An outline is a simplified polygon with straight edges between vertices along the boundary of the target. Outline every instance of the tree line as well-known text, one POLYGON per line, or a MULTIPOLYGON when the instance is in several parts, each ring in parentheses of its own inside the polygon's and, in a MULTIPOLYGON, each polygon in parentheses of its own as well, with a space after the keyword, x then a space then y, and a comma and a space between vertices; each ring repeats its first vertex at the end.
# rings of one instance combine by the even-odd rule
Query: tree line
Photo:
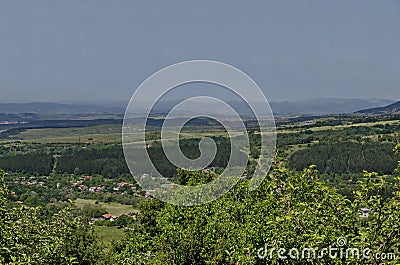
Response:
POLYGON ((394 144, 389 143, 371 142, 363 143, 346 141, 344 142, 325 142, 312 145, 304 149, 295 152, 289 157, 288 162, 289 167, 298 171, 300 171, 311 165, 316 165, 321 172, 348 173, 360 173, 364 170, 377 172, 383 174, 391 174, 396 167, 397 163, 397 159, 393 152, 394 144))
MULTIPOLYGON (((47 153, 39 153, 35 152, 18 154, 7 154, 0 157, 0 167, 5 169, 8 172, 23 172, 32 174, 49 175, 54 167, 56 173, 79 174, 99 174, 108 178, 114 178, 124 174, 131 174, 127 166, 121 144, 110 144, 108 145, 90 145, 77 148, 63 150, 60 146, 58 151, 53 148, 47 153)), ((171 163, 164 153, 161 143, 154 141, 147 150, 149 155, 159 172, 165 176, 170 177, 175 176, 177 167, 171 163)), ((212 167, 219 167, 224 168, 229 160, 231 151, 230 139, 223 137, 214 137, 217 147, 217 152, 216 156, 210 165, 212 167)), ((184 155, 189 158, 193 159, 200 156, 200 151, 198 147, 200 139, 180 140, 180 147, 184 155)), ((246 153, 240 153, 245 157, 246 153)))

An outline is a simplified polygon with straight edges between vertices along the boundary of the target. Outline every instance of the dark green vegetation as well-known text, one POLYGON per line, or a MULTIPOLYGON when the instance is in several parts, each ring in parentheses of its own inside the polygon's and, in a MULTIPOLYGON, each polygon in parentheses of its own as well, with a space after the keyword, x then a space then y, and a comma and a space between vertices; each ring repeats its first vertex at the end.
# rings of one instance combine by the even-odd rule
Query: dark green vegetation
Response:
MULTIPOLYGON (((220 199, 205 205, 193 207, 180 207, 162 203, 157 200, 152 200, 142 203, 137 228, 121 243, 114 245, 114 256, 119 264, 127 260, 129 264, 379 264, 380 260, 351 257, 347 259, 331 259, 326 256, 319 259, 279 259, 276 253, 270 258, 260 259, 257 254, 259 249, 285 248, 287 250, 294 248, 300 249, 313 247, 320 249, 331 245, 335 246, 337 237, 347 237, 349 248, 372 249, 376 252, 400 254, 399 248, 400 224, 400 188, 398 180, 391 198, 385 200, 383 192, 389 186, 384 177, 366 173, 360 189, 356 191, 354 200, 350 201, 336 191, 319 180, 317 171, 312 167, 300 173, 291 173, 281 168, 276 168, 267 180, 255 191, 249 191, 247 181, 243 181, 220 199), (369 217, 364 219, 359 216, 360 209, 365 207, 371 210, 369 217)), ((198 179, 195 173, 186 173, 186 178, 198 179)), ((393 260, 389 260, 387 264, 396 264, 393 260)))
MULTIPOLYGON (((314 247, 319 248, 335 246, 337 237, 346 237, 349 247, 369 248, 376 252, 394 253, 400 258, 400 198, 398 158, 393 150, 400 141, 400 123, 396 114, 376 117, 346 116, 297 118, 278 122, 277 146, 278 150, 273 168, 261 186, 253 192, 248 189, 248 180, 244 179, 221 199, 201 206, 182 207, 165 204, 144 194, 127 169, 122 150, 118 128, 108 124, 71 128, 52 128, 16 132, 0 145, 0 167, 8 172, 0 186, 0 233, 0 264, 240 264, 380 264, 397 264, 394 260, 360 259, 278 259, 276 252, 271 260, 257 258, 257 251, 266 245, 269 249, 314 247), (361 208, 368 208, 368 218, 360 217, 361 208), (117 219, 110 222, 109 216, 117 219), (306 125, 304 120, 313 121, 306 125)), ((172 178, 174 182, 186 185, 197 185, 211 181, 224 167, 230 152, 230 142, 219 126, 204 120, 196 121, 183 131, 180 143, 183 153, 192 159, 199 156, 198 142, 203 136, 213 137, 218 147, 217 155, 210 166, 216 167, 214 173, 179 171, 166 158, 161 147, 158 128, 163 121, 155 119, 150 121, 152 127, 146 138, 149 152, 159 171, 172 178)), ((250 178, 260 153, 260 135, 257 128, 248 128, 251 146, 247 173, 250 178)))
POLYGON ((53 163, 53 158, 51 155, 43 154, 23 154, 17 155, 5 156, 0 158, 0 167, 3 168, 9 172, 13 172, 34 173, 44 175, 49 175, 52 169, 53 163))
POLYGON ((118 145, 107 145, 105 146, 92 148, 89 146, 88 148, 76 150, 70 153, 66 153, 58 158, 57 166, 55 170, 60 173, 65 172, 71 174, 75 173, 96 174, 100 174, 106 177, 111 178, 124 174, 129 174, 129 171, 125 162, 122 150, 122 146, 118 145))
POLYGON ((339 173, 354 173, 361 172, 364 170, 377 172, 383 174, 391 174, 397 165, 397 157, 393 154, 394 144, 390 143, 370 142, 365 143, 351 142, 323 142, 311 146, 305 149, 295 152, 289 159, 289 166, 297 170, 301 170, 310 165, 315 164, 320 171, 328 173, 332 172, 339 173))
MULTIPOLYGON (((129 170, 126 164, 121 144, 83 144, 70 148, 71 144, 66 145, 58 144, 24 144, 20 142, 15 142, 3 147, 5 155, 0 156, 0 166, 9 172, 13 173, 20 172, 38 175, 48 175, 53 171, 57 173, 78 174, 99 174, 108 178, 114 178, 124 174, 129 174, 129 170)), ((169 162, 163 151, 161 143, 154 141, 148 149, 148 153, 153 161, 157 161, 156 166, 160 173, 169 177, 176 175, 176 166, 169 162)), ((222 137, 213 137, 217 145, 217 154, 210 166, 215 167, 225 167, 227 163, 231 151, 229 139, 222 137)), ((196 158, 201 154, 198 148, 199 138, 190 140, 182 140, 180 143, 181 150, 187 157, 196 158)))

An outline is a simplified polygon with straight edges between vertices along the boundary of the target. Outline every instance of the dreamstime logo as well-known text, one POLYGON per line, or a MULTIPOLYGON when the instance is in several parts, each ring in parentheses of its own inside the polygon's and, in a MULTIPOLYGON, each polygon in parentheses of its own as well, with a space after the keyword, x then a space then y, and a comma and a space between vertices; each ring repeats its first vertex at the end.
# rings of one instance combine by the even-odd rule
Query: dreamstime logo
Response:
POLYGON ((268 248, 266 243, 264 247, 257 250, 257 255, 259 259, 267 259, 272 260, 276 258, 280 260, 297 260, 328 259, 347 259, 360 260, 362 259, 367 260, 372 259, 381 261, 386 260, 396 260, 396 253, 375 253, 369 248, 360 249, 358 248, 352 248, 347 246, 347 239, 344 237, 338 237, 334 245, 324 248, 305 247, 301 249, 297 248, 285 249, 287 248, 268 248))
POLYGON ((245 171, 248 161, 248 155, 242 155, 250 152, 249 140, 246 126, 239 113, 226 102, 217 98, 204 96, 188 98, 176 105, 165 117, 160 130, 162 148, 169 161, 177 167, 192 170, 200 170, 206 168, 213 160, 217 152, 217 145, 211 137, 203 137, 199 143, 200 156, 195 159, 188 159, 182 152, 179 145, 180 134, 183 127, 191 120, 198 117, 206 117, 217 121, 226 129, 231 145, 230 158, 222 174, 214 180, 202 185, 194 186, 179 185, 172 182, 159 172, 149 156, 148 149, 152 142, 146 142, 146 130, 148 125, 156 120, 150 117, 151 111, 159 100, 169 91, 178 86, 196 82, 200 82, 218 85, 228 89, 242 99, 251 110, 260 130, 261 148, 257 166, 249 186, 251 190, 256 189, 262 182, 269 170, 274 156, 276 139, 274 118, 268 102, 262 91, 250 77, 235 67, 220 62, 203 60, 183 62, 169 66, 157 72, 144 81, 135 91, 127 107, 123 124, 123 148, 127 164, 132 174, 141 187, 155 197, 163 201, 177 205, 188 206, 203 204, 217 199, 232 188, 239 180, 245 171), (224 115, 197 113, 192 109, 195 102, 201 102, 205 106, 218 104, 218 109, 223 111, 224 115))

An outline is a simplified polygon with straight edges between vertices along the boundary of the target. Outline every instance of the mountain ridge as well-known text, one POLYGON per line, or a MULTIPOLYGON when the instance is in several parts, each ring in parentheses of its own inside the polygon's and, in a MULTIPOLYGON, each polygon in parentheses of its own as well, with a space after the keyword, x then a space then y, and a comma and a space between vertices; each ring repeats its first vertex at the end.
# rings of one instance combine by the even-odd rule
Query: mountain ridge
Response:
MULTIPOLYGON (((269 103, 275 116, 300 115, 324 115, 335 114, 368 113, 368 110, 380 111, 383 107, 392 105, 396 101, 385 99, 368 99, 346 98, 316 98, 296 101, 270 101, 269 103)), ((128 102, 122 102, 117 103, 109 103, 105 102, 97 104, 40 102, 20 103, 0 102, 0 114, 25 114, 36 115, 39 119, 39 115, 62 117, 66 115, 113 114, 122 115, 125 111, 128 102)), ((220 114, 219 106, 212 103, 194 102, 191 106, 195 113, 201 113, 205 114, 212 113, 220 114)), ((165 100, 161 100, 154 106, 153 110, 157 113, 168 113, 181 99, 171 101, 165 100)), ((227 101, 227 103, 233 107, 240 113, 248 113, 250 110, 245 102, 237 101, 227 101)), ((251 104, 255 106, 260 106, 264 102, 252 102, 251 104)), ((140 112, 143 106, 138 105, 136 107, 140 112)))
POLYGON ((396 114, 400 113, 400 101, 399 101, 383 107, 372 108, 360 110, 354 113, 359 114, 371 114, 369 115, 376 114, 396 114))

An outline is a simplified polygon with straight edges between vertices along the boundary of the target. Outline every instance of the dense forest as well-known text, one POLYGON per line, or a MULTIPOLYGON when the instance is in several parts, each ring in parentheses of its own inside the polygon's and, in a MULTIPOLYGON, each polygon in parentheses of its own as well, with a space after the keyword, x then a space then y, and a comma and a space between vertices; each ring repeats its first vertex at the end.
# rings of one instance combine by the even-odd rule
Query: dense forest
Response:
POLYGON ((121 146, 106 146, 102 148, 89 148, 77 150, 70 154, 62 155, 58 159, 56 170, 61 173, 71 173, 99 174, 111 178, 125 173, 129 173, 124 157, 121 146))
POLYGON ((53 156, 46 154, 22 154, 20 155, 13 155, 0 157, 0 167, 9 172, 22 172, 38 174, 45 175, 49 175, 52 170, 53 164, 53 156))
MULTIPOLYGON (((105 144, 103 145, 88 145, 73 149, 64 149, 62 146, 57 149, 44 154, 37 154, 36 152, 26 153, 20 152, 17 154, 0 155, 0 166, 9 172, 23 172, 42 175, 49 175, 53 168, 57 173, 80 174, 99 174, 108 178, 114 178, 121 175, 130 173, 126 163, 121 144, 105 144)), ((158 161, 155 164, 160 173, 167 177, 171 177, 175 176, 177 167, 172 164, 166 157, 161 144, 155 140, 147 150, 152 161, 158 161)), ((214 137, 217 147, 217 154, 210 166, 224 168, 230 156, 231 148, 229 139, 224 137, 214 137)), ((191 139, 189 140, 180 140, 180 147, 183 154, 192 159, 196 158, 201 154, 198 145, 201 139, 191 139)))
POLYGON ((288 163, 290 167, 299 171, 313 164, 322 172, 349 173, 354 173, 361 172, 364 170, 377 172, 383 174, 391 174, 397 165, 397 158, 392 152, 394 145, 390 143, 368 142, 369 143, 346 142, 323 142, 325 143, 316 144, 304 149, 294 152, 290 157, 288 163))

